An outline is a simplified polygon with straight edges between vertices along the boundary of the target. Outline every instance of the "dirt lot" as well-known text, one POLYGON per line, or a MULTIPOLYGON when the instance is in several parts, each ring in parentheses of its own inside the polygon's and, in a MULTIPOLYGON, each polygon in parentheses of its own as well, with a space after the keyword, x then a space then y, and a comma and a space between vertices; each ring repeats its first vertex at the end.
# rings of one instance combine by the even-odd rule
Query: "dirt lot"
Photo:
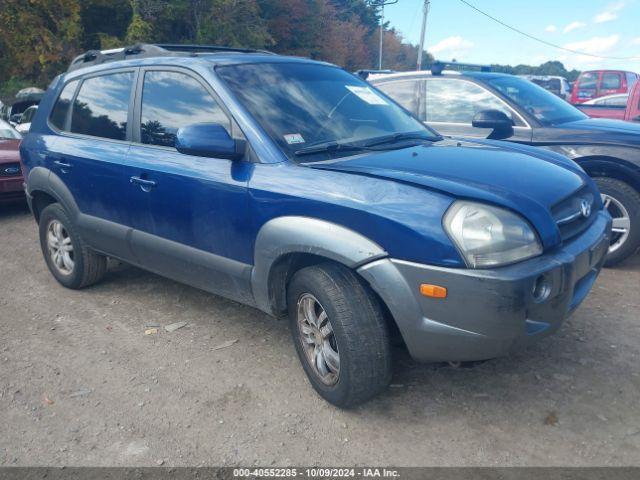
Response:
POLYGON ((310 388, 297 359, 285 324, 260 312, 132 268, 114 268, 103 283, 84 291, 69 291, 58 285, 47 271, 37 244, 36 225, 24 208, 1 208, 0 213, 0 244, 4 245, 0 265, 0 465, 184 465, 273 464, 374 465, 640 465, 640 256, 617 269, 604 271, 587 301, 558 334, 517 355, 465 368, 414 364, 399 350, 392 387, 386 394, 352 411, 340 411, 321 400, 310 388), (145 335, 146 326, 161 326, 185 320, 188 325, 176 331, 145 335), (234 345, 216 349, 235 339, 234 345))

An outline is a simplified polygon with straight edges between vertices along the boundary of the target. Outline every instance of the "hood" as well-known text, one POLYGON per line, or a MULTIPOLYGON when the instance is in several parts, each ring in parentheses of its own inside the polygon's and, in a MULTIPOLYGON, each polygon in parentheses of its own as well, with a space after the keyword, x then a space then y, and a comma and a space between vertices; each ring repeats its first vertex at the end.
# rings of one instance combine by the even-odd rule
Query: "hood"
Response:
POLYGON ((529 220, 537 229, 545 246, 556 245, 559 240, 557 229, 550 213, 551 207, 590 182, 589 177, 576 165, 564 158, 547 152, 538 154, 533 148, 512 148, 501 142, 475 142, 444 139, 431 145, 424 145, 398 150, 380 152, 342 159, 306 164, 313 168, 333 170, 388 179, 423 187, 455 197, 495 204, 516 211, 529 220))
POLYGON ((20 159, 19 152, 19 148, 20 140, 16 139, 0 139, 0 163, 14 162, 18 162, 20 159))
POLYGON ((628 146, 640 147, 640 123, 609 119, 599 118, 590 118, 567 123, 557 126, 564 130, 570 130, 574 141, 576 134, 584 134, 585 140, 589 143, 601 143, 628 146))

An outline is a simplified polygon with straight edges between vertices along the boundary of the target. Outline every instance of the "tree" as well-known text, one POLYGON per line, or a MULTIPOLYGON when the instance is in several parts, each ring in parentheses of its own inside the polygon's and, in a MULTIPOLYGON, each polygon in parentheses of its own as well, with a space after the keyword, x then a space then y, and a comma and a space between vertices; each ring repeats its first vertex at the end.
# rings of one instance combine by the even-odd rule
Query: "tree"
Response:
POLYGON ((272 44, 273 40, 268 32, 266 22, 260 17, 260 8, 255 0, 213 0, 209 9, 197 20, 196 31, 196 42, 241 47, 263 48, 272 44))
POLYGON ((0 72, 0 81, 13 77, 28 78, 37 83, 43 83, 64 70, 70 60, 78 51, 83 34, 80 18, 81 8, 78 0, 4 0, 4 5, 0 12, 0 43, 4 59, 2 63, 2 72, 0 72))
POLYGON ((83 0, 81 3, 81 22, 83 31, 82 48, 84 50, 113 48, 121 45, 122 40, 125 36, 131 20, 133 10, 130 0, 83 0))
POLYGON ((520 64, 516 66, 502 65, 496 64, 492 65, 492 70, 499 72, 507 73, 517 75, 552 75, 565 77, 568 81, 572 81, 576 80, 580 73, 579 71, 574 69, 569 72, 560 61, 549 61, 537 66, 533 66, 520 64))
MULTIPOLYGON (((113 48, 139 42, 178 43, 199 43, 270 49, 283 54, 298 55, 331 62, 352 70, 377 66, 380 12, 376 6, 380 0, 1 0, 3 5, 0 12, 0 92, 4 93, 29 83, 44 87, 55 75, 64 71, 72 57, 87 50, 113 48)), ((398 70, 415 69, 418 47, 405 42, 401 35, 387 24, 383 28, 384 42, 383 67, 398 70)), ((536 67, 526 65, 510 66, 495 65, 496 70, 517 74, 529 73, 561 75, 573 81, 579 73, 575 70, 568 72, 561 63, 552 61, 536 67)), ((424 55, 423 67, 428 67, 433 60, 430 55, 424 55)))

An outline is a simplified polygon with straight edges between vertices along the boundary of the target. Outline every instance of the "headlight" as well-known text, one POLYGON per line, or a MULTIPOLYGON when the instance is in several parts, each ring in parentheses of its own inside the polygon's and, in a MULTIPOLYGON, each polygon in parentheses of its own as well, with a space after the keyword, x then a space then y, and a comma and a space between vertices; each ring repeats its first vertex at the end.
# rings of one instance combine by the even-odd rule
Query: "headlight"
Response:
POLYGON ((476 268, 494 267, 513 263, 536 256, 542 253, 542 247, 535 232, 526 220, 508 210, 479 203, 464 201, 456 201, 448 210, 444 216, 443 223, 449 237, 453 240, 469 267, 476 268))

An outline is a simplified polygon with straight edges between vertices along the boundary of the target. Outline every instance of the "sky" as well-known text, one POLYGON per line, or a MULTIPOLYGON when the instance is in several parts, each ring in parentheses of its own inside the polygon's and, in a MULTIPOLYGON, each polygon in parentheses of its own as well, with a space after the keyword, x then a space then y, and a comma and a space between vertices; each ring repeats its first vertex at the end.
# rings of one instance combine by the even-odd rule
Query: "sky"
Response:
MULTIPOLYGON (((609 57, 630 57, 623 59, 601 59, 571 53, 538 43, 506 28, 475 11, 458 0, 431 0, 426 32, 426 49, 438 59, 447 60, 454 58, 460 62, 490 64, 521 64, 538 65, 549 60, 559 60, 569 69, 574 68, 581 70, 605 68, 616 68, 640 72, 640 0, 466 0, 471 4, 498 19, 531 35, 573 50, 609 57)), ((397 4, 385 7, 385 17, 410 43, 419 43, 423 0, 400 0, 397 4)))

